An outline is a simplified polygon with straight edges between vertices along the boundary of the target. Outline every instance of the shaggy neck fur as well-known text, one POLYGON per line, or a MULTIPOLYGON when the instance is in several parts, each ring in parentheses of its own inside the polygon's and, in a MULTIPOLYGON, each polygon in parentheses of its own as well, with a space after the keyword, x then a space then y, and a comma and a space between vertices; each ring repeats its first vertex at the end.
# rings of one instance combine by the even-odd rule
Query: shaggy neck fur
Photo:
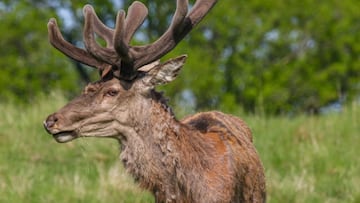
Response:
MULTIPOLYGON (((212 154, 209 147, 203 144, 199 144, 200 140, 199 136, 188 137, 190 129, 176 120, 173 114, 162 98, 159 93, 153 92, 148 104, 132 115, 130 119, 134 119, 134 125, 132 130, 121 140, 122 146, 120 158, 128 172, 133 175, 143 188, 148 189, 153 192, 157 200, 161 200, 167 202, 179 201, 179 199, 197 195, 195 191, 191 191, 192 184, 197 184, 198 175, 208 168, 210 162, 205 158, 212 154), (135 119, 137 118, 147 118, 145 119, 135 119)), ((185 199, 180 202, 194 201, 191 199, 185 199)))

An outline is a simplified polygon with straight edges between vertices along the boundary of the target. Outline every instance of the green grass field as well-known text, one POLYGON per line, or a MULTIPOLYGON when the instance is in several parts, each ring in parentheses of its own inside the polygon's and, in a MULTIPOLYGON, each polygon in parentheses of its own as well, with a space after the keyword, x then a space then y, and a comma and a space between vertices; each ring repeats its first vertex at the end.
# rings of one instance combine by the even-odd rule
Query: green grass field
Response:
MULTIPOLYGON (((90 138, 86 139, 79 139, 66 144, 58 144, 45 131, 41 125, 46 116, 66 103, 65 98, 54 95, 42 98, 30 107, 21 107, 11 104, 0 104, 0 202, 9 203, 18 202, 35 203, 104 202, 108 203, 135 202, 154 202, 153 197, 148 193, 139 189, 126 174, 118 160, 119 146, 115 140, 90 138)), ((266 170, 268 198, 268 202, 279 203, 300 202, 305 203, 360 202, 360 106, 354 104, 345 109, 342 113, 330 114, 323 116, 299 116, 294 118, 282 117, 270 117, 245 115, 241 116, 252 128, 256 145, 266 170)))

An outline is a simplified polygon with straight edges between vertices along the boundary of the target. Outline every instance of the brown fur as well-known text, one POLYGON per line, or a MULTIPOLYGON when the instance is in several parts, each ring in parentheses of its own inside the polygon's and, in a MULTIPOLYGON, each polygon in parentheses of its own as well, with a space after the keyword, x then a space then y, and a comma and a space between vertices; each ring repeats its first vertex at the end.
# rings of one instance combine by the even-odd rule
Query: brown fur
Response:
POLYGON ((112 137, 122 142, 120 158, 128 172, 138 181, 141 187, 150 190, 154 195, 157 202, 174 202, 178 203, 193 202, 207 203, 218 202, 265 202, 265 183, 264 170, 252 141, 251 131, 243 121, 233 116, 224 114, 216 111, 196 114, 179 121, 175 117, 162 95, 152 90, 146 91, 138 91, 144 84, 140 81, 130 87, 124 88, 116 78, 106 81, 101 81, 88 85, 82 95, 73 100, 57 112, 49 116, 44 123, 46 130, 53 135, 58 142, 66 142, 76 138, 93 136, 102 137, 112 137))
POLYGON ((197 113, 178 122, 162 95, 153 90, 156 86, 168 83, 175 79, 186 60, 186 54, 162 63, 154 62, 170 51, 205 15, 215 4, 217 0, 197 0, 189 13, 187 1, 177 0, 177 9, 170 27, 160 38, 150 45, 133 46, 129 45, 130 39, 147 13, 147 9, 141 2, 134 2, 125 17, 124 12, 119 13, 115 31, 103 25, 96 16, 93 8, 89 4, 84 7, 85 22, 84 31, 85 50, 75 47, 63 39, 55 19, 50 19, 48 25, 49 39, 53 46, 73 59, 98 69, 101 73, 101 80, 88 85, 80 96, 71 101, 57 112, 49 116, 44 122, 45 129, 54 137, 57 142, 64 143, 80 137, 109 137, 117 139, 121 144, 120 158, 128 172, 139 182, 140 186, 151 191, 158 203, 225 203, 250 202, 261 203, 266 201, 264 170, 252 141, 251 131, 243 121, 236 117, 218 112, 197 113), (106 48, 98 45, 94 39, 94 32, 106 41, 106 48))
MULTIPOLYGON (((132 157, 134 165, 128 164, 128 157, 131 153, 123 150, 122 158, 128 171, 135 176, 143 188, 151 190, 155 195, 157 202, 265 202, 265 180, 262 166, 252 142, 251 132, 244 122, 236 117, 218 112, 212 112, 200 113, 186 118, 180 122, 174 119, 173 115, 166 111, 163 104, 154 100, 148 123, 139 124, 143 130, 144 136, 145 152, 137 151, 141 158, 132 157), (147 160, 153 160, 149 163, 142 161, 145 155, 147 160), (145 170, 138 170, 140 165, 145 170), (155 131, 156 133, 145 133, 155 131)), ((138 147, 140 143, 131 143, 138 147)))

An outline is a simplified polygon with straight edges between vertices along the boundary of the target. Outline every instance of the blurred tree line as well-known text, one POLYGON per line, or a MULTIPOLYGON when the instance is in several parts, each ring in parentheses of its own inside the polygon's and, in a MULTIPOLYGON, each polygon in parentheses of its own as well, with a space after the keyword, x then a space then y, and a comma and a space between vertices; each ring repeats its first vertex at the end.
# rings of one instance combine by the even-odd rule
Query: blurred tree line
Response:
MULTIPOLYGON (((322 107, 335 102, 351 101, 360 95, 360 3, 356 0, 305 0, 301 1, 291 0, 255 0, 251 1, 237 0, 218 1, 218 3, 204 20, 180 43, 176 49, 163 58, 167 58, 186 53, 189 58, 178 79, 165 87, 167 96, 178 106, 194 110, 201 110, 219 108, 229 112, 243 110, 250 112, 259 111, 274 114, 304 112, 317 112, 322 107)), ((116 14, 119 9, 128 8, 132 1, 128 0, 80 0, 75 3, 69 0, 5 0, 0 3, 0 100, 31 101, 41 92, 49 93, 54 89, 61 89, 72 94, 77 94, 85 83, 97 80, 97 72, 71 61, 48 44, 46 23, 50 17, 56 17, 66 39, 80 47, 82 46, 82 29, 83 21, 82 6, 88 3, 93 5, 101 19, 109 26, 113 26, 116 14)), ((141 0, 149 9, 149 17, 137 33, 132 43, 145 44, 154 41, 167 29, 176 6, 175 1, 141 0)))

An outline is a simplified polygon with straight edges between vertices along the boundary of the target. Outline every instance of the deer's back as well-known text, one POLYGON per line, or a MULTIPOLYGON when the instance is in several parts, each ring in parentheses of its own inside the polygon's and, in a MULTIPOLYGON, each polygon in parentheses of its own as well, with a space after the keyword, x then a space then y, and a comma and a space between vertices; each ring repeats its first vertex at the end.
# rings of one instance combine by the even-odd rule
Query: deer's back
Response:
POLYGON ((234 116, 220 112, 215 111, 199 113, 185 118, 181 122, 187 125, 198 130, 202 133, 207 133, 216 132, 233 136, 239 141, 243 141, 252 142, 252 136, 251 131, 244 121, 234 116))
MULTIPOLYGON (((213 112, 198 113, 182 120, 182 123, 199 132, 205 142, 214 143, 214 156, 218 159, 228 159, 229 166, 229 170, 223 172, 229 174, 232 178, 227 180, 232 187, 232 191, 226 191, 231 197, 231 202, 265 202, 265 183, 264 170, 256 150, 253 144, 251 131, 244 121, 234 116, 225 114, 220 112, 213 111, 213 112)), ((224 163, 215 159, 214 159, 214 170, 222 171, 216 168, 217 163, 224 163)), ((226 176, 228 174, 221 174, 222 176, 226 176)), ((221 164, 217 167, 223 167, 221 164)))

